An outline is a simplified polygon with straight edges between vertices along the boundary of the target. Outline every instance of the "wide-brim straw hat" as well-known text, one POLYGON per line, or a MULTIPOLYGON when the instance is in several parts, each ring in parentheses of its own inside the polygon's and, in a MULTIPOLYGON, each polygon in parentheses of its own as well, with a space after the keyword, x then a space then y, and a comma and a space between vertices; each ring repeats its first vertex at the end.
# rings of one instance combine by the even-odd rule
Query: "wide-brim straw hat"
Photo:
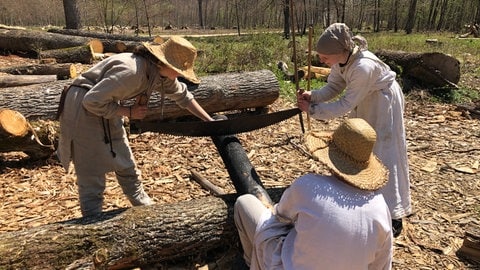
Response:
POLYGON ((334 132, 328 131, 309 131, 305 136, 305 144, 309 152, 318 160, 326 165, 338 178, 355 187, 364 190, 377 190, 384 186, 388 180, 388 170, 372 152, 376 139, 376 135, 375 131, 365 120, 358 118, 351 118, 344 121, 334 132))
POLYGON ((179 73, 183 77, 189 81, 196 84, 200 83, 200 81, 193 70, 194 62, 197 56, 197 50, 191 43, 182 37, 173 36, 163 43, 145 42, 143 44, 147 50, 157 58, 161 62, 179 73))

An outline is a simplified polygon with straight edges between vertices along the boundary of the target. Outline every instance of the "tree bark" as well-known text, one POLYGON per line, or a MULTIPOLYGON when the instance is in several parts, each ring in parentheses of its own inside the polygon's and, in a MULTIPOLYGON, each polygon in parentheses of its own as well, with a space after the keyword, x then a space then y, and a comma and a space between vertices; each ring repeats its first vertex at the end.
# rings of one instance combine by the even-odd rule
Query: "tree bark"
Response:
POLYGON ((0 76, 0 86, 1 88, 8 87, 23 86, 28 85, 45 83, 52 82, 57 80, 57 76, 55 75, 4 75, 0 76))
MULTIPOLYGON (((207 112, 212 113, 225 111, 238 110, 261 107, 265 107, 273 103, 279 97, 279 83, 272 71, 266 70, 258 71, 222 74, 201 77, 202 81, 198 86, 190 86, 190 89, 197 100, 207 112)), ((51 120, 55 119, 61 92, 65 86, 70 84, 73 80, 64 80, 51 83, 0 89, 0 107, 12 109, 22 113, 27 119, 32 120, 38 119, 51 120)), ((172 101, 166 99, 164 104, 163 115, 163 120, 169 120, 192 115, 186 110, 181 108, 172 101)), ((149 102, 149 111, 146 116, 145 120, 157 120, 162 119, 161 99, 159 93, 154 92, 149 102)), ((125 103, 133 102, 133 100, 125 103)))
POLYGON ((412 79, 419 84, 428 88, 443 87, 457 87, 456 85, 460 79, 460 62, 455 58, 442 53, 435 52, 429 53, 414 53, 398 51, 390 51, 382 50, 375 53, 378 57, 382 59, 395 71, 404 79, 412 79))
POLYGON ((75 78, 77 75, 77 71, 75 65, 70 63, 63 63, 61 64, 42 64, 23 66, 19 66, 3 68, 0 68, 0 73, 5 73, 15 75, 56 75, 58 79, 66 79, 75 78))
POLYGON ((78 30, 70 29, 49 29, 48 32, 53 33, 65 35, 85 37, 93 38, 103 40, 129 41, 142 42, 146 42, 151 41, 155 38, 150 37, 126 35, 112 34, 95 32, 78 30))
MULTIPOLYGON (((51 50, 46 50, 39 53, 39 58, 54 58, 57 63, 73 63, 92 64, 94 59, 94 50, 90 44, 79 46, 73 47, 69 47, 51 50)), ((102 50, 103 52, 103 47, 102 50)))
POLYGON ((14 52, 28 52, 33 53, 36 55, 41 51, 80 46, 87 44, 92 40, 92 38, 80 37, 45 32, 45 31, 10 29, 0 29, 0 48, 14 52))

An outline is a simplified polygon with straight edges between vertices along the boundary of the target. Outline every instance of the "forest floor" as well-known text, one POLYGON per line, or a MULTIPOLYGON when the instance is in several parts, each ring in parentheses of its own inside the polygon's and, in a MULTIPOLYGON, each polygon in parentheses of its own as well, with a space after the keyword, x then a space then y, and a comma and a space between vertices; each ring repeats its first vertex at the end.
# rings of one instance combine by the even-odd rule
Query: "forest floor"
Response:
MULTIPOLYGON (((413 214, 405 219, 403 232, 394 242, 394 256, 393 269, 480 269, 480 264, 466 259, 457 252, 462 245, 465 232, 470 226, 480 226, 480 188, 479 173, 480 151, 480 124, 479 119, 453 105, 432 102, 422 90, 406 94, 405 122, 406 126, 411 183, 413 214)), ((47 160, 33 161, 22 153, 15 152, 0 154, 0 233, 16 231, 80 217, 74 172, 65 172, 54 156, 47 160)), ((176 137, 152 133, 130 136, 132 150, 143 175, 143 183, 147 192, 157 204, 168 204, 211 195, 190 177, 193 169, 204 177, 231 194, 234 190, 222 161, 210 138, 176 137)), ((306 154, 302 141, 303 135, 300 128, 299 119, 295 117, 273 126, 247 133, 237 135, 266 188, 285 187, 298 177, 311 171, 326 172, 323 167, 306 154)), ((104 211, 130 207, 113 174, 108 174, 105 195, 104 211)), ((479 90, 480 78, 472 72, 465 72, 459 85, 479 90)), ((311 121, 311 129, 335 129, 340 119, 326 122, 311 121)), ((21 64, 22 59, 11 56, 0 56, 0 66, 21 64)), ((279 99, 269 108, 273 111, 290 108, 295 105, 283 99, 279 99)), ((469 63, 468 68, 475 69, 480 63, 469 63)), ((210 264, 208 269, 221 269, 210 264)))

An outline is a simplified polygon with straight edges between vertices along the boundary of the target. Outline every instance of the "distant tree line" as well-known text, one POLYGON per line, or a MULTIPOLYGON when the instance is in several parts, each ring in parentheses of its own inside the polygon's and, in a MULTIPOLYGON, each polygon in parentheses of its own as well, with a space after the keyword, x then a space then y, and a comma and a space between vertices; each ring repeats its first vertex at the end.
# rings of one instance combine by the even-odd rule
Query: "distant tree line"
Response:
POLYGON ((298 31, 305 32, 308 26, 325 27, 334 22, 344 22, 353 28, 359 30, 384 31, 404 31, 408 33, 415 31, 445 31, 462 32, 468 24, 480 23, 480 0, 220 0, 77 0, 44 0, 40 1, 24 0, 6 0, 0 2, 0 24, 23 26, 63 26, 74 29, 85 27, 102 27, 105 32, 121 31, 122 28, 132 28, 150 31, 156 27, 211 29, 216 28, 241 29, 285 29, 290 15, 294 16, 298 31), (293 14, 290 13, 291 1, 293 1, 293 14))

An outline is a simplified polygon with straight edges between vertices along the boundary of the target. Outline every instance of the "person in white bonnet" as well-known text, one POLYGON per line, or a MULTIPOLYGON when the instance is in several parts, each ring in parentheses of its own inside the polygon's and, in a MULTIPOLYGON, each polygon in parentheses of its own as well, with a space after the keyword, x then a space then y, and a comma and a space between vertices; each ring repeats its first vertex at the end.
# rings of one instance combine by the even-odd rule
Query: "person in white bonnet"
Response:
POLYGON ((61 130, 57 155, 67 171, 72 160, 77 178, 80 206, 83 217, 102 213, 106 177, 105 173, 113 171, 125 195, 133 206, 152 204, 152 200, 144 190, 141 180, 141 174, 136 165, 123 124, 123 117, 134 119, 143 119, 148 111, 147 101, 154 90, 161 93, 162 105, 164 97, 174 101, 181 107, 186 109, 199 118, 205 121, 214 121, 196 101, 193 95, 189 92, 185 83, 178 81, 177 76, 196 84, 200 82, 193 70, 193 66, 197 55, 196 48, 188 41, 180 37, 172 37, 162 43, 144 43, 132 53, 123 53, 108 57, 95 65, 75 79, 72 83, 62 94, 58 114, 61 130), (123 100, 136 99, 135 104, 130 106, 124 105, 123 100))
POLYGON ((276 269, 307 270, 315 269, 346 270, 358 269, 381 270, 391 269, 393 252, 391 217, 388 207, 382 195, 376 191, 382 188, 388 180, 388 170, 372 152, 376 139, 376 133, 366 121, 360 118, 346 119, 333 133, 325 131, 317 132, 310 131, 305 137, 305 145, 314 158, 323 163, 330 171, 332 175, 307 174, 297 179, 285 190, 278 203, 273 206, 273 210, 267 207, 256 197, 250 194, 239 196, 234 207, 234 219, 243 249, 245 262, 252 269, 272 270, 276 269))
POLYGON ((316 45, 316 49, 322 62, 331 67, 331 72, 327 80, 327 84, 319 89, 297 93, 297 105, 303 111, 308 112, 313 119, 327 120, 346 115, 365 119, 376 131, 378 138, 373 152, 381 159, 390 172, 389 180, 386 186, 378 191, 383 194, 391 212, 394 234, 395 238, 402 232, 402 219, 412 213, 408 161, 404 120, 404 109, 405 103, 402 90, 396 79, 396 74, 383 62, 367 49, 367 41, 363 37, 358 35, 354 36, 348 27, 342 23, 334 23, 323 32, 316 45))

